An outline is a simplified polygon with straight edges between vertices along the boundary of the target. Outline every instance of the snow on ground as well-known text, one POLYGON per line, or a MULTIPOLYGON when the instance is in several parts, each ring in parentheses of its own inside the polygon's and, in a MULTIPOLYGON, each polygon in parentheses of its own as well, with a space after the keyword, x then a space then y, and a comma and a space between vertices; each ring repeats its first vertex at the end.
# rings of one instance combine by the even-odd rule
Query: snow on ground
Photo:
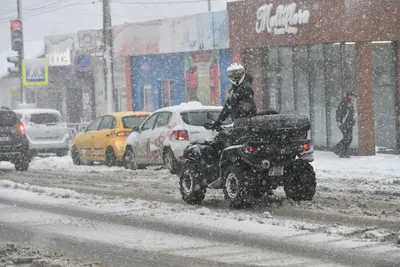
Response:
MULTIPOLYGON (((313 165, 317 175, 318 186, 320 190, 331 191, 344 191, 355 192, 359 191, 372 192, 376 194, 382 193, 400 196, 400 155, 377 154, 376 156, 355 156, 348 159, 338 157, 332 152, 315 151, 315 161, 311 164, 313 165)), ((69 156, 60 158, 56 157, 40 158, 35 158, 29 167, 33 170, 62 170, 68 172, 85 172, 94 173, 98 172, 105 173, 119 172, 123 171, 127 172, 131 171, 120 167, 114 167, 110 168, 103 165, 89 166, 75 166, 69 156)), ((166 178, 160 171, 160 177, 166 178)), ((153 178, 159 179, 158 176, 153 178)))
POLYGON ((331 152, 327 152, 317 151, 315 154, 315 160, 312 164, 318 174, 318 179, 330 179, 334 178, 347 179, 352 179, 366 181, 391 182, 400 184, 400 155, 382 154, 378 154, 375 156, 354 156, 348 159, 346 158, 340 158, 331 152))
MULTIPOLYGON (((330 152, 316 151, 314 155, 315 160, 312 164, 316 170, 318 180, 330 180, 334 179, 337 181, 345 179, 357 182, 371 182, 375 183, 380 182, 388 183, 400 186, 400 155, 377 154, 376 156, 355 156, 348 159, 344 158, 338 158, 334 153, 330 152)), ((30 166, 31 170, 61 170, 71 172, 120 172, 124 168, 118 167, 109 168, 103 165, 87 166, 75 166, 69 156, 59 157, 34 158, 30 166)), ((1 162, 0 168, 13 168, 12 164, 5 162, 1 162)))
POLYGON ((69 259, 60 254, 54 253, 49 252, 42 249, 39 249, 26 246, 22 246, 19 244, 8 242, 0 242, 0 266, 19 267, 17 266, 26 267, 47 267, 51 266, 66 267, 82 267, 86 266, 97 267, 104 267, 103 263, 93 262, 85 262, 73 259, 69 259))
POLYGON ((0 180, 0 186, 6 188, 16 189, 20 189, 32 192, 34 192, 57 198, 74 198, 78 199, 82 197, 83 196, 79 193, 75 191, 67 189, 57 188, 44 187, 38 186, 30 185, 26 183, 25 184, 17 183, 11 181, 5 180, 0 180))
MULTIPOLYGON (((29 167, 30 170, 42 170, 49 171, 53 170, 71 172, 80 172, 78 173, 87 172, 94 172, 92 173, 101 172, 120 172, 122 168, 118 167, 114 167, 110 168, 103 165, 85 166, 78 166, 74 165, 72 160, 70 156, 59 157, 51 156, 49 157, 35 157, 32 161, 29 167)), ((8 168, 12 169, 15 167, 11 163, 7 162, 0 162, 0 168, 8 168)))
POLYGON ((55 200, 46 196, 51 196, 57 199, 57 193, 63 190, 58 188, 42 188, 38 186, 33 187, 26 184, 24 185, 7 181, 0 182, 0 196, 7 199, 52 205, 56 204, 69 205, 75 208, 82 209, 102 214, 111 214, 129 217, 140 217, 153 218, 160 221, 167 222, 178 225, 192 225, 204 229, 218 229, 218 231, 239 232, 247 233, 253 235, 273 235, 277 237, 285 235, 291 236, 298 232, 313 234, 313 238, 319 238, 325 240, 334 240, 338 237, 378 242, 389 242, 394 243, 399 242, 397 233, 372 227, 366 228, 348 227, 336 225, 325 225, 314 223, 290 220, 285 220, 273 218, 269 212, 251 214, 249 213, 245 214, 240 211, 228 210, 212 210, 206 207, 198 206, 192 206, 184 204, 173 204, 157 201, 148 201, 139 199, 112 197, 108 197, 88 194, 70 193, 70 195, 77 195, 80 199, 65 199, 55 200), (35 192, 45 192, 44 196, 35 192))
MULTIPOLYGON (((382 241, 395 240, 397 233, 375 228, 361 228, 336 225, 326 225, 287 220, 281 220, 274 218, 267 212, 260 214, 244 213, 239 211, 223 210, 212 210, 205 207, 191 206, 184 204, 169 204, 164 202, 104 197, 78 193, 72 190, 37 186, 26 184, 20 184, 5 180, 0 180, 0 195, 16 199, 16 195, 11 196, 11 191, 18 189, 18 195, 25 200, 46 197, 62 198, 69 204, 90 209, 97 212, 120 213, 126 216, 143 216, 150 217, 179 224, 197 224, 204 227, 218 227, 218 225, 231 226, 231 230, 249 231, 253 234, 260 232, 267 226, 277 226, 292 230, 319 233, 334 236, 345 236, 349 238, 359 238, 365 240, 382 241), (20 192, 30 191, 29 195, 20 192)), ((379 154, 371 157, 353 157, 349 159, 338 158, 334 153, 317 151, 313 165, 316 171, 319 189, 331 189, 347 191, 364 189, 373 190, 382 190, 390 194, 400 193, 400 156, 379 154)), ((120 167, 90 166, 74 166, 70 157, 62 157, 34 158, 29 170, 40 171, 50 171, 54 170, 73 173, 109 173, 134 172, 120 167)), ((152 171, 140 171, 141 175, 131 178, 142 183, 168 179, 176 183, 176 176, 169 175, 165 170, 159 171, 159 175, 154 175, 154 167, 152 171)), ((1 163, 0 168, 14 168, 10 163, 1 163)), ((303 203, 302 205, 310 205, 314 206, 319 203, 303 203)), ((50 198, 44 201, 52 203, 50 198)), ((211 196, 214 191, 210 191, 211 196)))

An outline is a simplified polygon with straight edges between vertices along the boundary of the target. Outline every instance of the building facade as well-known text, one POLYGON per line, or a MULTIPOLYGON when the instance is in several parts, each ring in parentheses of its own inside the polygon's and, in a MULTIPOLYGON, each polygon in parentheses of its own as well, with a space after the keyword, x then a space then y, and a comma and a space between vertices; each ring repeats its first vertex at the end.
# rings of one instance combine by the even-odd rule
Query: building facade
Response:
POLYGON ((66 121, 73 123, 88 122, 98 115, 98 111, 105 109, 105 101, 101 101, 105 98, 104 87, 103 62, 102 58, 94 53, 81 50, 79 42, 78 34, 71 34, 48 36, 44 38, 45 54, 49 67, 49 85, 42 87, 37 93, 37 106, 44 108, 51 108, 59 110, 63 115, 66 121), (82 53, 90 54, 92 62, 90 67, 86 69, 78 68, 75 61, 77 56, 82 53))
POLYGON ((126 64, 127 82, 127 110, 137 110, 152 111, 159 108, 178 104, 190 101, 199 101, 205 105, 220 105, 224 103, 226 91, 230 84, 225 71, 232 61, 232 53, 229 47, 228 17, 226 11, 221 11, 190 16, 123 25, 114 31, 117 31, 114 44, 116 56, 123 56, 127 58, 126 64))
POLYGON ((329 1, 319 0, 253 0, 228 3, 229 25, 231 45, 235 61, 241 61, 253 75, 258 108, 275 108, 284 113, 293 113, 306 115, 310 117, 312 124, 311 136, 316 147, 332 149, 342 136, 336 124, 335 115, 338 104, 345 93, 351 91, 357 94, 356 102, 357 118, 352 148, 361 155, 373 155, 379 149, 399 151, 400 143, 399 82, 400 28, 398 24, 400 17, 400 1, 392 0, 383 0, 378 2, 349 0, 333 0, 329 1))

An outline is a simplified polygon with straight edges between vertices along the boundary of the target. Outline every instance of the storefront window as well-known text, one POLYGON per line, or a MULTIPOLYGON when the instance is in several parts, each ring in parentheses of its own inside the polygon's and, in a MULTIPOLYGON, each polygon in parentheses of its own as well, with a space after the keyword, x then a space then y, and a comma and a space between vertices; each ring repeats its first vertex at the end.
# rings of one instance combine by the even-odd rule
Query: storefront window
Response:
POLYGON ((280 83, 281 87, 280 94, 280 109, 281 113, 295 113, 295 109, 294 92, 293 83, 294 79, 293 74, 293 59, 292 61, 293 56, 292 47, 280 47, 279 50, 280 77, 281 81, 280 83))
POLYGON ((342 137, 342 134, 337 126, 336 119, 336 112, 339 104, 344 94, 343 93, 342 75, 343 67, 341 57, 341 48, 344 46, 340 44, 328 44, 324 45, 325 61, 325 82, 326 86, 327 108, 328 134, 328 138, 329 146, 333 147, 339 142, 342 137))
MULTIPOLYGON (((345 44, 342 51, 343 73, 342 71, 343 79, 342 84, 343 88, 343 92, 353 92, 357 93, 356 72, 356 63, 355 44, 345 44)), ((358 123, 357 121, 353 129, 353 140, 349 148, 358 149, 358 123)), ((356 118, 358 117, 358 99, 354 97, 353 101, 354 105, 354 109, 356 118)))
POLYGON ((391 42, 387 44, 374 44, 373 52, 374 82, 374 101, 375 123, 376 146, 379 147, 392 149, 396 148, 396 71, 396 60, 394 47, 391 42))
POLYGON ((279 58, 279 49, 276 47, 271 47, 268 52, 267 69, 267 75, 266 83, 268 92, 267 96, 268 96, 266 103, 268 103, 268 108, 273 109, 280 111, 279 102, 280 79, 279 77, 280 73, 279 58))
MULTIPOLYGON (((356 92, 355 47, 351 44, 320 44, 322 45, 300 46, 292 48, 286 47, 272 47, 268 49, 267 77, 266 82, 267 90, 266 99, 269 104, 268 108, 275 108, 282 113, 293 113, 309 117, 312 123, 311 136, 315 145, 321 147, 334 147, 342 138, 342 134, 337 126, 336 119, 336 110, 343 96, 348 92, 356 92)), ((353 129, 354 133, 351 148, 358 148, 358 130, 357 123, 353 129)), ((354 100, 355 109, 357 109, 357 99, 354 100)))
POLYGON ((323 45, 313 45, 309 47, 310 73, 310 82, 311 104, 312 131, 313 143, 317 146, 327 146, 327 131, 326 108, 325 85, 324 60, 323 45))
POLYGON ((309 88, 308 65, 308 55, 306 46, 301 46, 293 48, 294 52, 293 62, 294 72, 294 77, 293 81, 294 81, 295 102, 295 106, 297 114, 304 115, 310 118, 310 97, 309 88))

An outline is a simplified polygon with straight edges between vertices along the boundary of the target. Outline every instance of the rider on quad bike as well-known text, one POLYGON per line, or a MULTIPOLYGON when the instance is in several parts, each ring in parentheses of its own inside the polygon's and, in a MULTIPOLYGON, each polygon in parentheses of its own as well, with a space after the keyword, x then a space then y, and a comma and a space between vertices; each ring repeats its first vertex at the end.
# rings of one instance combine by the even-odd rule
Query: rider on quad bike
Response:
POLYGON ((180 191, 185 202, 191 204, 198 204, 204 200, 207 189, 223 189, 225 199, 229 201, 231 207, 240 208, 253 204, 256 199, 260 199, 265 193, 271 194, 278 186, 283 186, 287 198, 297 201, 312 200, 314 196, 316 187, 316 175, 310 162, 314 161, 312 143, 307 137, 311 127, 309 119, 305 116, 290 114, 280 114, 272 109, 257 113, 254 97, 254 93, 251 87, 251 77, 246 74, 242 65, 233 63, 228 69, 228 76, 232 83, 226 103, 217 120, 213 123, 206 123, 203 128, 219 131, 213 142, 193 143, 186 148, 184 154, 186 161, 179 175, 180 191), (221 127, 222 122, 230 116, 234 122, 231 127, 221 127))
POLYGON ((244 67, 240 64, 236 63, 232 63, 227 70, 229 80, 232 82, 232 86, 229 91, 229 95, 223 108, 217 120, 213 124, 212 128, 217 129, 221 126, 222 122, 226 120, 230 116, 233 121, 239 118, 256 116, 257 110, 256 105, 254 99, 254 92, 251 86, 252 81, 252 77, 246 73, 244 67))

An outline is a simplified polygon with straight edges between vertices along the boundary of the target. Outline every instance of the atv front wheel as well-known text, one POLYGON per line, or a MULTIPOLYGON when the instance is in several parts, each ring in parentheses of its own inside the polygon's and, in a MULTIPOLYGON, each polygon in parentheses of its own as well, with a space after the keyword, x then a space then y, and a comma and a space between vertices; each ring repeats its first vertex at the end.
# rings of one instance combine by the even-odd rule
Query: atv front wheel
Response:
POLYGON ((291 170, 288 178, 284 185, 284 190, 287 198, 291 199, 298 202, 301 201, 311 201, 315 195, 316 189, 316 176, 313 168, 311 164, 307 162, 300 160, 296 160, 293 165, 293 169, 291 170))
POLYGON ((206 188, 203 182, 203 175, 202 175, 198 165, 192 162, 186 162, 180 173, 180 180, 179 182, 181 195, 183 200, 187 203, 193 205, 200 204, 204 200, 206 192, 206 188))
POLYGON ((223 181, 222 180, 223 186, 223 190, 225 199, 229 201, 232 208, 242 208, 248 205, 252 205, 254 201, 254 197, 249 189, 249 182, 246 176, 246 171, 240 168, 240 166, 231 166, 224 172, 223 181))

